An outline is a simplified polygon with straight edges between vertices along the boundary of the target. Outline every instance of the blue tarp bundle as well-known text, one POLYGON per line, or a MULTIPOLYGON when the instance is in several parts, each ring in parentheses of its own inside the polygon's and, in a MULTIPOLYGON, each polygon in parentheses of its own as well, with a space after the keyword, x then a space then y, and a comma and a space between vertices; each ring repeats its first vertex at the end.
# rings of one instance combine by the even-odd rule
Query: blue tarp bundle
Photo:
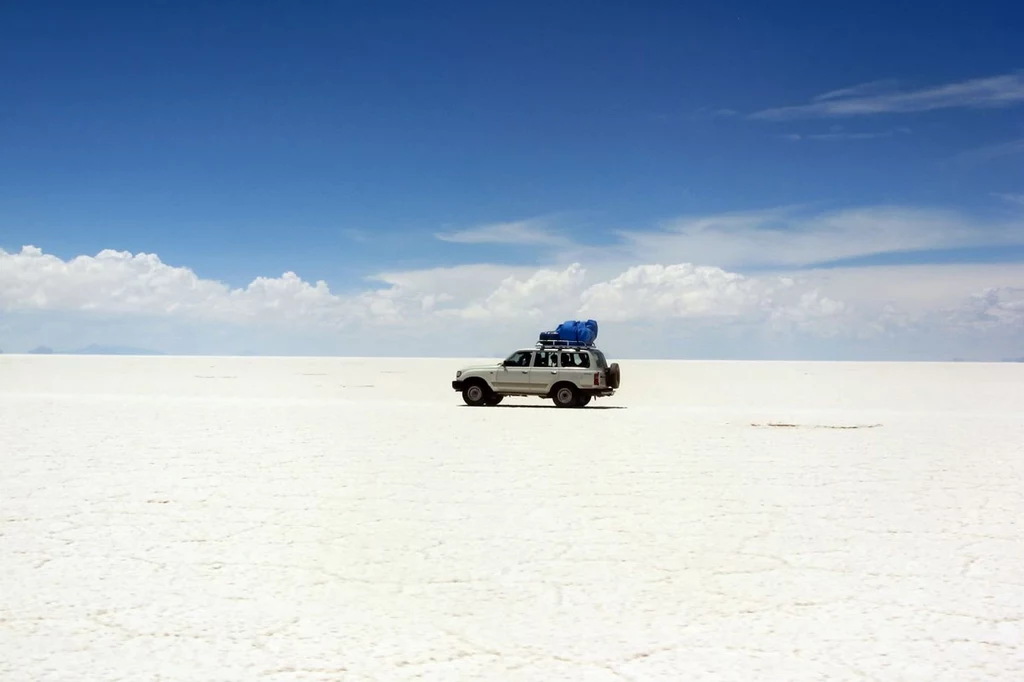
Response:
POLYGON ((598 333, 598 323, 593 319, 584 321, 568 320, 560 324, 556 329, 559 340, 588 345, 593 344, 596 340, 598 333))

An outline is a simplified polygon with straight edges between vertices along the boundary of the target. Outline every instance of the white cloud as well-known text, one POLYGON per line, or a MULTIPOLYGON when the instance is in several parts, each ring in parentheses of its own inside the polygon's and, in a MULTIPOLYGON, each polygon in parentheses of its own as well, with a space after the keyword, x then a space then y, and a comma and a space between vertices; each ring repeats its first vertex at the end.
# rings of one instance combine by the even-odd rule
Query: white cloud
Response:
POLYGON ((580 264, 574 263, 562 270, 542 269, 525 278, 511 275, 501 280, 496 289, 484 298, 461 309, 448 311, 458 317, 474 320, 517 320, 526 319, 549 322, 551 317, 571 309, 579 303, 579 293, 584 283, 585 271, 580 264))
MULTIPOLYGON (((17 328, 24 339, 29 318, 38 320, 34 338, 23 345, 55 344, 46 329, 60 329, 68 339, 70 315, 77 330, 93 330, 84 343, 147 345, 174 352, 172 329, 217 329, 212 344, 239 329, 236 348, 251 348, 250 339, 268 339, 275 349, 299 345, 342 353, 330 339, 355 340, 343 352, 371 353, 360 339, 388 339, 390 353, 447 354, 486 345, 487 352, 529 340, 564 319, 592 317, 602 323, 602 334, 637 354, 660 353, 631 335, 630 330, 645 328, 676 329, 706 340, 708 348, 725 333, 740 347, 748 334, 807 343, 857 342, 920 335, 922 355, 944 338, 970 336, 970 349, 982 349, 991 337, 1009 348, 1024 332, 1024 268, 1017 265, 898 266, 795 270, 788 265, 879 250, 970 241, 969 224, 944 212, 874 209, 802 217, 793 209, 683 219, 658 232, 631 236, 632 252, 592 250, 593 258, 544 267, 481 264, 377 274, 361 292, 336 293, 324 282, 309 283, 294 273, 256 278, 245 287, 233 288, 152 255, 110 251, 64 260, 31 246, 10 254, 0 249, 0 310, 9 313, 7 329, 17 328), (783 265, 771 272, 740 272, 728 264, 762 259, 783 265), (130 322, 137 333, 123 333, 130 322)), ((0 347, 12 348, 12 342, 0 326, 0 347)))
POLYGON ((778 276, 750 277, 713 267, 686 263, 671 265, 645 265, 633 267, 611 280, 595 284, 582 293, 579 315, 614 322, 659 319, 704 324, 719 324, 739 321, 744 324, 758 324, 777 331, 792 330, 827 336, 835 333, 846 311, 844 304, 824 296, 816 289, 791 277, 778 276))
POLYGON ((438 233, 434 236, 443 241, 468 244, 546 245, 558 245, 567 243, 567 239, 555 231, 548 219, 540 218, 488 224, 466 229, 443 233, 438 233))
POLYGON ((174 315, 232 322, 257 321, 321 321, 337 315, 343 308, 344 301, 331 293, 324 281, 309 284, 290 271, 277 278, 258 277, 244 289, 232 289, 220 282, 200 278, 189 268, 166 265, 155 255, 103 250, 95 256, 79 256, 66 261, 27 245, 18 253, 0 252, 0 306, 5 310, 61 310, 129 314, 174 315))
MULTIPOLYGON (((722 108, 700 107, 694 112, 694 116, 701 118, 733 118, 740 115, 740 112, 731 108, 722 108)), ((671 120, 677 118, 675 115, 662 114, 655 117, 659 120, 671 120)))
MULTIPOLYGON (((1012 292, 1024 289, 1024 266, 1013 264, 924 264, 916 265, 826 269, 800 272, 808 286, 827 293, 829 297, 844 303, 848 313, 841 321, 844 334, 856 338, 908 336, 915 333, 927 348, 940 347, 954 333, 987 331, 982 326, 965 324, 967 320, 974 318, 983 302, 991 302, 991 291, 1012 292)), ((1024 318, 1005 317, 1006 323, 996 330, 992 326, 987 330, 1018 334, 1024 342, 1024 318)), ((966 350, 982 350, 988 340, 983 334, 976 337, 977 347, 968 346, 966 350)))
POLYGON ((602 249, 597 258, 616 257, 628 262, 692 262, 740 269, 765 266, 785 268, 807 266, 892 252, 958 248, 962 247, 1024 244, 1024 220, 1019 218, 1004 222, 985 222, 948 210, 881 206, 818 212, 793 207, 680 218, 666 223, 658 230, 619 231, 623 246, 616 250, 602 249))
POLYGON ((6 310, 48 310, 183 317, 233 323, 275 324, 300 322, 321 325, 419 323, 426 319, 477 322, 527 319, 548 322, 566 315, 593 312, 614 319, 699 316, 724 319, 739 318, 775 304, 772 297, 793 285, 792 280, 760 280, 709 267, 648 265, 633 268, 606 282, 588 283, 586 270, 580 263, 549 269, 479 265, 377 275, 384 287, 344 296, 332 293, 325 282, 309 283, 290 272, 278 277, 259 277, 244 288, 232 289, 220 282, 201 278, 188 268, 167 265, 154 255, 104 251, 93 257, 81 256, 65 261, 27 246, 19 253, 0 252, 0 304, 6 310))
POLYGON ((892 137, 898 134, 907 134, 911 132, 906 127, 881 131, 865 131, 857 132, 837 130, 825 133, 792 133, 780 135, 784 139, 795 141, 819 141, 830 142, 853 141, 869 140, 892 137))
POLYGON ((996 193, 995 196, 1006 202, 1024 206, 1024 193, 996 193))
POLYGON ((948 312, 948 322, 956 326, 975 331, 987 331, 993 329, 1006 329, 1024 331, 1024 287, 991 287, 980 293, 969 297, 958 307, 948 312))
POLYGON ((750 118, 777 121, 801 118, 870 115, 892 113, 906 113, 953 108, 992 108, 1024 103, 1024 73, 1015 73, 979 78, 904 92, 894 91, 892 81, 881 81, 838 90, 816 97, 808 104, 767 109, 752 114, 750 118))
POLYGON ((965 164, 984 163, 998 158, 1020 154, 1024 154, 1024 138, 1020 138, 970 150, 957 155, 954 160, 965 164))
POLYGON ((812 286, 827 292, 831 296, 858 308, 881 308, 888 305, 903 310, 918 313, 941 310, 961 304, 967 297, 990 288, 1011 288, 1024 285, 1024 266, 1012 263, 991 264, 976 263, 972 264, 932 264, 833 268, 800 271, 800 275, 812 286))
POLYGON ((612 321, 626 321, 651 317, 692 318, 712 318, 735 317, 757 311, 763 304, 770 303, 771 288, 760 281, 714 267, 700 266, 685 263, 672 265, 643 265, 632 267, 613 279, 592 285, 582 293, 580 314, 612 321))
POLYGON ((817 96, 812 99, 815 101, 833 100, 852 97, 857 97, 869 95, 890 94, 897 90, 898 82, 894 79, 883 79, 850 87, 834 90, 817 96))

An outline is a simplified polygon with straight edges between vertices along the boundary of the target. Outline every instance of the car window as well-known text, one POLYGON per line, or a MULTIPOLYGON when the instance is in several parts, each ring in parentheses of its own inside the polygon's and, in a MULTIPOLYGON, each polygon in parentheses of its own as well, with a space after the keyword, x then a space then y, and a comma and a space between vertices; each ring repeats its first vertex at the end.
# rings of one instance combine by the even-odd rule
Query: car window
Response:
POLYGON ((608 367, 606 359, 603 353, 599 350, 594 349, 589 352, 594 355, 596 362, 596 366, 601 369, 605 369, 608 367))
POLYGON ((558 367, 558 355, 557 351, 540 351, 535 354, 534 367, 558 367))
POLYGON ((590 365, 589 357, 586 353, 574 352, 561 352, 561 366, 564 368, 588 368, 590 365))
POLYGON ((505 364, 509 366, 529 367, 532 355, 532 352, 528 351, 520 351, 515 353, 514 353, 506 359, 505 364))

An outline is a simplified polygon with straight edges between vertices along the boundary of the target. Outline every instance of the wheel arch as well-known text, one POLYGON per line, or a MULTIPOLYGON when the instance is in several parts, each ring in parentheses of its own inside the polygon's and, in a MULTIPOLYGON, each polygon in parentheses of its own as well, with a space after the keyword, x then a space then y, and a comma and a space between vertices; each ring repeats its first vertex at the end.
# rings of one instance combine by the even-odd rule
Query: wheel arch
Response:
POLYGON ((549 390, 545 396, 547 398, 552 398, 559 389, 563 387, 569 387, 578 393, 580 390, 579 386, 574 381, 564 380, 559 380, 552 384, 549 390))
POLYGON ((489 382, 484 378, 479 376, 473 376, 463 379, 463 386, 480 385, 488 391, 493 392, 493 389, 489 382))

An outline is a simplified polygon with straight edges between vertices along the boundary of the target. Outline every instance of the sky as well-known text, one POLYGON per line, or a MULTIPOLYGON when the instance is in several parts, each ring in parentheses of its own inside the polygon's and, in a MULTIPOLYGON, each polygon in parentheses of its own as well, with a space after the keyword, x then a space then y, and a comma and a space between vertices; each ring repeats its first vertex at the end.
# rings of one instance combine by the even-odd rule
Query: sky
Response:
POLYGON ((685 3, 255 2, 40 2, 0 3, 0 350, 21 353, 41 344, 64 351, 92 344, 130 346, 180 354, 503 356, 566 319, 595 319, 608 356, 716 359, 991 360, 1024 356, 1024 117, 1024 7, 1012 2, 953 3, 939 7, 904 2, 802 3, 726 2, 694 8, 685 3))

